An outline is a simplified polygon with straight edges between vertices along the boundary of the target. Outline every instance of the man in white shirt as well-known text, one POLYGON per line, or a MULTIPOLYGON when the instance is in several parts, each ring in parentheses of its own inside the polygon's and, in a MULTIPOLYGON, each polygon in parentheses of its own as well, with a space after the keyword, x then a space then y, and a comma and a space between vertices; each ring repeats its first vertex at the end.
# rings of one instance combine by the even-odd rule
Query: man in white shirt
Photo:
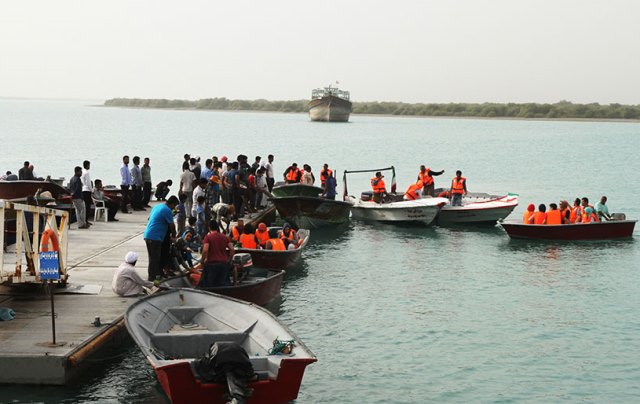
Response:
POLYGON ((125 262, 119 266, 114 275, 112 282, 112 291, 122 297, 135 296, 144 292, 143 287, 149 288, 153 286, 153 282, 144 280, 136 271, 135 268, 138 258, 138 254, 130 251, 125 255, 125 262))
POLYGON ((196 178, 193 172, 189 170, 189 163, 185 161, 183 164, 183 172, 180 177, 180 182, 179 193, 184 193, 187 197, 185 204, 185 209, 187 217, 193 217, 192 213, 193 201, 193 188, 194 182, 196 178))
POLYGON ((129 161, 129 156, 125 155, 122 159, 123 163, 120 169, 121 181, 121 194, 122 192, 121 208, 123 213, 130 213, 128 210, 128 204, 130 200, 130 196, 129 190, 132 183, 132 179, 131 174, 128 167, 129 161))
POLYGON ((268 187, 268 191, 271 192, 273 188, 275 182, 274 175, 274 168, 273 164, 274 156, 270 154, 269 153, 267 163, 264 164, 267 185, 268 187))
POLYGON ((205 197, 206 189, 206 188, 208 181, 205 179, 200 179, 195 182, 199 185, 196 185, 193 191, 192 202, 191 216, 193 217, 197 217, 196 212, 197 204, 198 206, 197 200, 199 196, 201 196, 205 197))
POLYGON ((90 170, 90 161, 86 160, 83 163, 83 167, 82 174, 80 178, 82 185, 82 194, 85 206, 85 223, 91 224, 89 220, 90 214, 89 214, 92 203, 92 199, 91 195, 93 190, 93 183, 92 183, 89 170, 90 170))

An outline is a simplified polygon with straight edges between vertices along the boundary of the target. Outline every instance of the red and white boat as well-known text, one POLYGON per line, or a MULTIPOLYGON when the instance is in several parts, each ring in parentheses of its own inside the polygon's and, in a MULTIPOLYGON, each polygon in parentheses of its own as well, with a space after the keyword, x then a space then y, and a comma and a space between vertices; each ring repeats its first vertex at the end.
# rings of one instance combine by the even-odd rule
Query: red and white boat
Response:
POLYGON ((469 193, 462 198, 463 206, 458 206, 446 205, 440 210, 436 219, 438 225, 443 226, 461 224, 484 224, 495 225, 498 221, 506 218, 515 208, 518 204, 518 194, 496 195, 491 195, 487 193, 469 193))
POLYGON ((631 238, 637 219, 623 220, 615 220, 584 224, 584 223, 552 225, 542 225, 528 224, 513 222, 502 222, 501 225, 511 238, 522 239, 563 240, 605 240, 614 239, 631 238))
MULTIPOLYGON (((172 403, 225 403, 229 401, 227 392, 233 390, 234 375, 226 374, 227 382, 207 382, 205 375, 196 371, 200 359, 210 352, 213 343, 238 343, 246 353, 256 376, 244 381, 252 393, 246 400, 247 403, 285 403, 296 399, 306 366, 317 361, 315 356, 290 330, 268 311, 256 305, 203 291, 190 289, 176 289, 142 299, 130 306, 125 315, 127 329, 152 366, 162 387, 172 403), (275 340, 292 342, 292 347, 279 354, 272 354, 275 340)), ((244 397, 236 402, 245 402, 244 397)))

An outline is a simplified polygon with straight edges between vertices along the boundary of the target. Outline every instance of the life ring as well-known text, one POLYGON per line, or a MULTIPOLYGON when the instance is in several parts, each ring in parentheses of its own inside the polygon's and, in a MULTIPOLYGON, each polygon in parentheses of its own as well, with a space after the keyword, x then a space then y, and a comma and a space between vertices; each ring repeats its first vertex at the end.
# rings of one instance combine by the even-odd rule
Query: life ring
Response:
POLYGON ((52 251, 59 252, 59 243, 57 235, 52 229, 46 229, 42 234, 40 246, 40 252, 47 252, 52 251), (49 248, 51 244, 51 249, 49 248))

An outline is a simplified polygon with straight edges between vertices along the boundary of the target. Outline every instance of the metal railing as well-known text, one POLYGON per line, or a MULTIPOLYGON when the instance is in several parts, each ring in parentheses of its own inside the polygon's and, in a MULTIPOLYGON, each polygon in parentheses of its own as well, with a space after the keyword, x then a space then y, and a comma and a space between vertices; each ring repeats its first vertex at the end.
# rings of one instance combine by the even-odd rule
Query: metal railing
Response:
POLYGON ((60 282, 65 283, 68 277, 67 270, 68 233, 69 213, 61 210, 10 202, 5 200, 0 200, 0 262, 0 284, 14 285, 12 284, 41 283, 40 268, 41 236, 46 232, 50 239, 56 239, 51 244, 58 252, 60 282), (15 249, 7 247, 8 235, 15 234, 15 249))

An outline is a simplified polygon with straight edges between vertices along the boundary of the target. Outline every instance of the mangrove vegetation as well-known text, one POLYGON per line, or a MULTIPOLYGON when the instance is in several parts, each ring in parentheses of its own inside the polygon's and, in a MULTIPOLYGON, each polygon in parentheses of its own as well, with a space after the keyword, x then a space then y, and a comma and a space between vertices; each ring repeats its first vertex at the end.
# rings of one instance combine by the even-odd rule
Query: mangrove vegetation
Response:
MULTIPOLYGON (((443 117, 523 118, 558 119, 640 119, 640 105, 604 104, 593 103, 587 104, 578 104, 567 101, 562 101, 551 104, 529 103, 421 103, 379 102, 353 102, 353 114, 372 114, 443 117)), ((186 100, 118 98, 105 101, 104 106, 123 107, 212 110, 251 111, 290 112, 306 112, 308 100, 270 101, 262 99, 254 100, 232 100, 225 98, 211 98, 194 101, 186 100)))

